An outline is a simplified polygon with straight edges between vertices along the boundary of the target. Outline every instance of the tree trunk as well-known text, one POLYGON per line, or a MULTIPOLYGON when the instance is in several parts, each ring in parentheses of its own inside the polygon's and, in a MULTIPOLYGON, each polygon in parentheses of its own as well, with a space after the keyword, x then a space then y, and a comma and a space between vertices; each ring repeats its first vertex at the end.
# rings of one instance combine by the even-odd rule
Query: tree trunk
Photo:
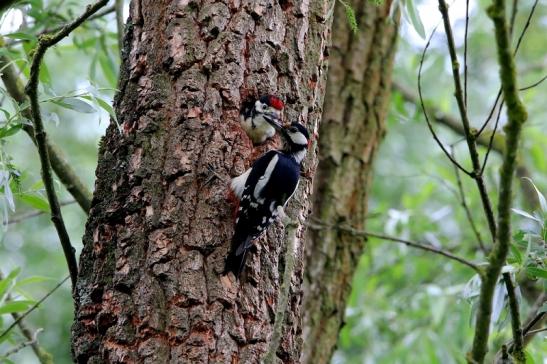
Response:
MULTIPOLYGON (((255 363, 266 361, 298 362, 302 345, 300 311, 303 269, 303 223, 310 208, 311 180, 303 180, 287 211, 296 223, 287 233, 279 222, 257 244, 257 251, 250 256, 244 277, 238 283, 221 275, 233 231, 232 206, 226 197, 228 179, 242 173, 261 150, 254 149, 238 122, 240 105, 245 99, 271 93, 285 100, 285 115, 289 120, 302 122, 312 132, 317 130, 321 116, 326 74, 326 48, 330 39, 331 1, 172 1, 133 0, 125 34, 119 94, 116 101, 119 129, 113 122, 100 146, 96 188, 84 238, 80 273, 75 293, 76 315, 73 331, 73 354, 77 363, 255 363)), ((317 158, 311 152, 304 167, 313 175, 317 158)))
MULTIPOLYGON (((347 1, 355 9, 360 31, 354 36, 345 21, 334 22, 324 111, 320 131, 320 160, 314 188, 313 218, 330 224, 345 223, 363 230, 366 218, 368 191, 371 182, 372 164, 375 153, 385 131, 384 124, 388 108, 397 27, 393 20, 388 18, 391 1, 386 1, 379 7, 368 0, 347 1)), ((364 248, 364 240, 333 229, 308 232, 307 241, 308 246, 304 284, 304 311, 303 325, 304 349, 301 363, 317 364, 328 363, 336 346, 339 331, 343 324, 346 301, 351 289, 352 278, 364 248)), ((344 19, 344 8, 338 3, 334 15, 335 19, 344 19)))

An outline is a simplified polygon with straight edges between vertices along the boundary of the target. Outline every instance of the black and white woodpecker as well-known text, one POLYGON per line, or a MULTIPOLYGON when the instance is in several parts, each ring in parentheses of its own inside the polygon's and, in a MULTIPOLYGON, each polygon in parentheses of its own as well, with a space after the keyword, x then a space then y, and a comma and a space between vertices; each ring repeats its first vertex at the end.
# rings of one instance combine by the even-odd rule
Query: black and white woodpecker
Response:
POLYGON ((240 120, 243 128, 249 136, 254 144, 259 144, 274 136, 276 131, 272 123, 280 123, 282 111, 284 107, 284 103, 280 99, 275 96, 269 95, 265 95, 256 100, 248 102, 242 106, 240 120))
POLYGON ((309 144, 309 134, 304 126, 295 122, 284 128, 277 123, 268 121, 280 131, 285 143, 283 150, 270 150, 257 159, 250 168, 241 175, 232 179, 231 188, 236 196, 240 201, 235 222, 235 229, 232 241, 231 250, 226 260, 224 274, 232 271, 237 278, 243 269, 248 251, 253 245, 253 241, 261 235, 276 218, 285 216, 284 207, 297 189, 300 177, 301 164, 306 155, 309 144))

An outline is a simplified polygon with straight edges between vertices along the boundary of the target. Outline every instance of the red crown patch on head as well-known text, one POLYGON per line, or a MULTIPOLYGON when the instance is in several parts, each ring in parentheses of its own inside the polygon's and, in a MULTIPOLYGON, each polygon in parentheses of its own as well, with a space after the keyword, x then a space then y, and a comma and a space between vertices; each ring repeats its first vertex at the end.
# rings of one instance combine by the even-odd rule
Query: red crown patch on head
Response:
POLYGON ((269 96, 269 102, 272 107, 278 110, 282 110, 284 107, 284 103, 278 98, 274 96, 269 96))

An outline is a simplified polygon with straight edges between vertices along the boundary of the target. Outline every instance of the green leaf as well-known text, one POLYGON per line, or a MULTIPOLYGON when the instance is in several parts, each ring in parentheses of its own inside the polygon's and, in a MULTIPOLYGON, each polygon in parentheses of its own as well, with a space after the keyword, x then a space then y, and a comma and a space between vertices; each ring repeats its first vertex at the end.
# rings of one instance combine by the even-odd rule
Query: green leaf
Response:
POLYGON ((543 194, 542 194, 530 178, 526 177, 523 178, 526 180, 528 180, 535 190, 540 204, 541 210, 545 213, 547 213, 547 201, 543 194))
POLYGON ((410 18, 411 23, 416 31, 420 36, 423 39, 427 38, 426 37, 425 30, 423 24, 421 20, 418 12, 416 8, 413 0, 406 0, 405 3, 408 14, 410 18))
POLYGON ((535 361, 532 355, 526 350, 524 351, 525 355, 525 359, 527 364, 535 364, 535 361))
POLYGON ((11 136, 15 134, 22 129, 22 124, 17 124, 9 126, 1 128, 0 129, 0 139, 5 138, 11 136))
POLYGON ((36 41, 38 39, 32 34, 30 34, 22 32, 16 32, 8 34, 7 34, 4 36, 10 38, 15 39, 19 39, 32 41, 36 41))
POLYGON ((351 6, 344 1, 343 0, 339 0, 340 4, 344 6, 346 18, 350 28, 355 35, 358 31, 358 26, 354 10, 351 6))
POLYGON ((92 113, 96 112, 96 110, 93 106, 86 102, 77 98, 65 98, 61 100, 57 100, 51 101, 54 103, 65 108, 69 109, 83 113, 92 113))
POLYGON ((535 277, 546 279, 547 279, 547 270, 544 270, 544 269, 532 266, 527 266, 526 269, 527 273, 532 276, 535 277))
POLYGON ((15 289, 22 287, 26 285, 48 281, 50 281, 54 280, 54 279, 50 277, 40 276, 33 276, 18 280, 14 286, 15 289))
POLYGON ((23 300, 19 301, 14 301, 8 302, 1 306, 0 307, 0 314, 5 314, 26 311, 33 303, 34 305, 34 301, 26 300, 23 300))
POLYGON ((8 276, 1 280, 0 281, 0 301, 4 295, 8 290, 10 287, 11 283, 21 271, 21 267, 18 267, 14 269, 8 274, 8 276))
POLYGON ((522 210, 514 208, 510 209, 517 214, 518 214, 529 219, 536 221, 541 223, 541 220, 522 210))
POLYGON ((511 244, 510 246, 511 250, 512 253, 516 263, 519 265, 522 265, 523 259, 522 255, 518 248, 517 248, 515 244, 511 244))
POLYGON ((44 212, 50 212, 50 207, 48 202, 45 198, 40 195, 33 193, 23 193, 18 195, 17 196, 18 200, 34 208, 44 212))

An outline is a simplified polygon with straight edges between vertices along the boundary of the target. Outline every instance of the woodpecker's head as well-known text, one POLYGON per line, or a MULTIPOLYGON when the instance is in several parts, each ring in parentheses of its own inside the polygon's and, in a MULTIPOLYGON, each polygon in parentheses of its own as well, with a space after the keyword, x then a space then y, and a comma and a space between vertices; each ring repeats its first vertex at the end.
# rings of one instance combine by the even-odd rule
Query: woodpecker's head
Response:
POLYGON ((284 107, 284 103, 280 99, 275 96, 269 95, 265 95, 256 100, 254 106, 254 110, 256 114, 262 114, 266 120, 270 122, 272 119, 274 123, 275 122, 280 123, 281 119, 281 114, 284 107))
POLYGON ((285 152, 292 155, 299 164, 304 158, 307 152, 307 150, 310 144, 310 137, 308 132, 306 128, 301 124, 297 122, 294 122, 289 125, 285 127, 277 127, 280 131, 284 138, 286 144, 285 148, 285 152))

